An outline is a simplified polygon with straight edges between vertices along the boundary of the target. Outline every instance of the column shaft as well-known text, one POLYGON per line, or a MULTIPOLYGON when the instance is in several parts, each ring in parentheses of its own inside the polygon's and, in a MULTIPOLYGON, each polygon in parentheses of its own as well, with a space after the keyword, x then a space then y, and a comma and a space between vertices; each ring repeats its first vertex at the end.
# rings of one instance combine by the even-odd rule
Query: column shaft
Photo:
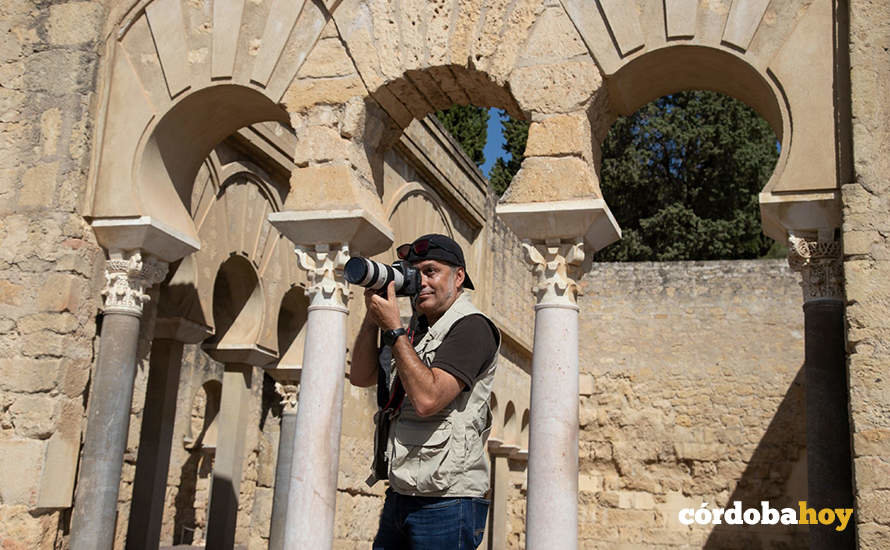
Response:
POLYGON ((491 457, 492 475, 492 496, 490 514, 490 519, 488 527, 489 535, 488 550, 500 550, 506 548, 507 534, 506 528, 507 508, 507 500, 509 488, 509 470, 507 457, 502 455, 495 455, 491 457))
POLYGON ((117 313, 106 313, 102 323, 100 347, 91 384, 89 410, 80 471, 73 514, 70 546, 72 550, 110 550, 113 544, 117 511, 117 505, 124 453, 126 448, 135 375, 137 346, 140 327, 140 317, 117 313))
POLYGON ((143 414, 126 545, 127 550, 155 550, 159 545, 172 443, 183 348, 183 343, 170 340, 155 339, 152 343, 145 404, 143 414))
POLYGON ((537 305, 535 318, 534 353, 532 366, 526 538, 528 550, 542 550, 550 548, 573 550, 577 548, 578 434, 578 379, 578 306, 537 305))
MULTIPOLYGON (((848 386, 845 357, 843 302, 833 300, 809 301, 804 306, 805 328, 805 374, 806 378, 807 424, 808 507, 817 509, 828 508, 853 508, 851 451, 848 403, 848 386)), ((816 550, 842 550, 855 548, 855 532, 852 523, 843 531, 836 531, 835 525, 809 525, 810 548, 816 550)))
POLYGON ((208 548, 223 550, 229 550, 234 547, 241 476, 242 472, 252 376, 252 367, 244 364, 225 364, 220 410, 219 428, 212 480, 206 538, 208 548))
POLYGON ((286 407, 281 418, 279 441, 274 486, 273 501, 271 521, 269 550, 284 550, 285 526, 290 485, 290 477, 296 440, 296 411, 286 407))
POLYGON ((308 321, 296 424, 296 446, 293 453, 285 528, 285 548, 311 548, 315 550, 327 550, 332 547, 334 523, 345 364, 346 336, 346 308, 334 306, 309 306, 308 321))

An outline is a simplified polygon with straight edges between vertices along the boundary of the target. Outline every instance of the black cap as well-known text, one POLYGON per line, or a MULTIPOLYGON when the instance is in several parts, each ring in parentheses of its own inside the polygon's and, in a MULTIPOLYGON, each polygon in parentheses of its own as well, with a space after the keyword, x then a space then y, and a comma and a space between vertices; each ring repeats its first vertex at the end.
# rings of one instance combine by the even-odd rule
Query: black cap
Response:
POLYGON ((453 240, 449 237, 441 234, 427 234, 416 239, 411 243, 407 254, 403 259, 411 263, 417 262, 430 259, 441 261, 456 266, 463 267, 465 272, 465 277, 462 287, 469 289, 474 289, 474 286, 466 269, 466 265, 463 253, 461 247, 453 240), (418 254, 415 250, 415 244, 425 240, 429 242, 423 254, 418 254))

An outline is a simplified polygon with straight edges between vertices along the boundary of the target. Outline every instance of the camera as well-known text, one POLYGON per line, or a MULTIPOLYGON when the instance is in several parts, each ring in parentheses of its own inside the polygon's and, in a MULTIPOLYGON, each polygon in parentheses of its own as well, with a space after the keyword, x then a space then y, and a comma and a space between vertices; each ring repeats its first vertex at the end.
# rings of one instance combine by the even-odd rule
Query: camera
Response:
POLYGON ((421 279, 420 272, 409 263, 401 260, 397 261, 392 266, 361 257, 352 257, 347 262, 344 269, 345 278, 349 283, 358 285, 378 291, 381 295, 385 294, 387 286, 391 281, 395 281, 395 291, 397 296, 416 296, 421 291, 421 279))

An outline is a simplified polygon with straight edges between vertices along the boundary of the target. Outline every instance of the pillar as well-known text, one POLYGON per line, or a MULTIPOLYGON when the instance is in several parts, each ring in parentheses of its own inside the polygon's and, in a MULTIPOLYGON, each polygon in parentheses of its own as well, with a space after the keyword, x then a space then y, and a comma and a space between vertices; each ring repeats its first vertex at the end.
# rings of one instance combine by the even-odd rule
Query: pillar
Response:
POLYGON ((579 409, 578 322, 579 309, 576 303, 578 269, 584 258, 583 244, 548 239, 544 242, 524 242, 523 249, 536 277, 534 292, 536 296, 534 346, 532 365, 526 533, 527 548, 534 550, 553 548, 572 550, 577 548, 578 512, 578 413, 579 409))
MULTIPOLYGON (((843 269, 840 243, 830 231, 827 235, 805 236, 792 234, 789 239, 789 263, 792 269, 801 273, 804 299, 807 448, 808 489, 807 506, 818 510, 824 508, 853 508, 852 465, 848 403, 848 382, 845 351, 843 269)), ((855 548, 855 522, 851 521, 845 531, 836 531, 834 525, 809 524, 810 550, 842 550, 855 548)))
POLYGON ((507 547, 507 535, 506 520, 508 513, 507 507, 510 475, 507 455, 501 454, 491 454, 491 480, 492 494, 490 514, 490 520, 487 526, 489 531, 488 550, 500 550, 507 547))
POLYGON ((209 516, 207 525, 206 548, 225 550, 234 548, 241 476, 242 472, 252 378, 252 366, 238 363, 227 363, 224 368, 217 442, 210 493, 209 516))
POLYGON ((299 265, 308 272, 307 294, 310 298, 296 422, 296 441, 291 464, 284 541, 285 548, 308 548, 327 550, 333 545, 334 521, 346 355, 346 324, 348 289, 342 271, 348 258, 348 246, 320 244, 312 247, 297 247, 299 265))
POLYGON ((183 342, 156 338, 152 343, 145 404, 143 413, 126 544, 126 550, 153 550, 159 547, 171 451, 183 349, 183 342))
POLYGON ((295 383, 280 384, 276 382, 276 390, 283 398, 281 403, 283 408, 280 427, 278 451, 274 484, 270 532, 269 550, 284 550, 284 533, 290 484, 290 474, 292 465, 296 439, 296 419, 298 387, 295 383))
POLYGON ((137 346, 144 303, 150 298, 146 292, 153 285, 162 281, 167 271, 167 264, 137 250, 131 251, 111 250, 106 265, 106 285, 102 293, 105 299, 100 345, 92 380, 82 458, 73 512, 70 545, 71 550, 110 550, 113 544, 123 458, 126 448, 136 367, 137 346))

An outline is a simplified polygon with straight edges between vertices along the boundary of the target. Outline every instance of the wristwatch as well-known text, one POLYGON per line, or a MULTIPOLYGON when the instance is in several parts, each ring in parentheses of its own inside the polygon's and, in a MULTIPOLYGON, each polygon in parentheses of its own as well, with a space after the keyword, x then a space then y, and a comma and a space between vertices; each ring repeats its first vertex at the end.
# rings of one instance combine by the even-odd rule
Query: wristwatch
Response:
POLYGON ((406 334, 407 330, 403 327, 396 328, 398 329, 387 330, 383 331, 382 336, 383 343, 388 346, 392 347, 396 342, 399 337, 406 334))

